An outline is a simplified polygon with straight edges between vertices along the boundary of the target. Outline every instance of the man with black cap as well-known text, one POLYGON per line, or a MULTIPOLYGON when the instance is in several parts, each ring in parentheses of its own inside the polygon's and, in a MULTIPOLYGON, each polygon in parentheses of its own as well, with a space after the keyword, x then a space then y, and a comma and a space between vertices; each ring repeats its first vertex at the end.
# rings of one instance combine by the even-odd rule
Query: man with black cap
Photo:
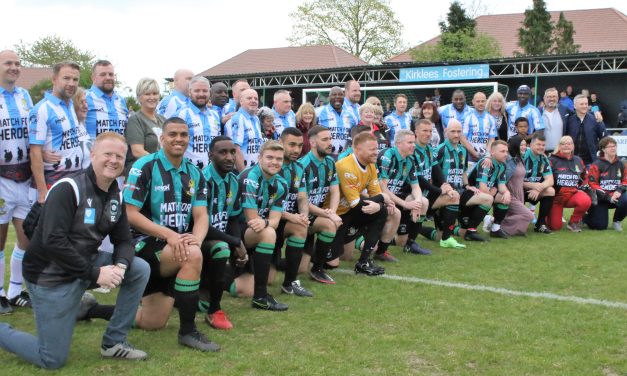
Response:
POLYGON ((506 110, 508 114, 509 123, 508 132, 508 139, 517 134, 515 124, 515 120, 521 117, 527 118, 529 126, 528 133, 530 135, 537 131, 540 131, 544 129, 543 119, 538 109, 534 105, 529 102, 531 91, 530 87, 526 85, 521 85, 517 90, 517 96, 518 100, 516 102, 508 103, 506 107, 506 110))

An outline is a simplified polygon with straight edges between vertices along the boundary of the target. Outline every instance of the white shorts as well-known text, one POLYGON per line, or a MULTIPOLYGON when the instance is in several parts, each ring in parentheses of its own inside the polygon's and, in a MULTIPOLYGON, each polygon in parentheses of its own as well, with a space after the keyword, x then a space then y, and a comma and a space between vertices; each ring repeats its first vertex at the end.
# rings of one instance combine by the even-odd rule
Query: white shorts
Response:
POLYGON ((12 218, 25 219, 31 207, 29 199, 29 195, 30 179, 24 182, 16 182, 12 180, 0 177, 0 224, 5 224, 10 222, 12 218))

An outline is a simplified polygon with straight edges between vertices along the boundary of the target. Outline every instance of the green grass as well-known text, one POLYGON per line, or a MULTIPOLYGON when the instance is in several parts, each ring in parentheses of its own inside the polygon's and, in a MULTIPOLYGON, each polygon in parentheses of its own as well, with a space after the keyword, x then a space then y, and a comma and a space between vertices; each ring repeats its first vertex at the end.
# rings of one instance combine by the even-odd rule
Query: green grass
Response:
MULTIPOLYGON (((235 330, 219 332, 209 328, 198 315, 198 327, 224 348, 216 355, 186 350, 175 343, 179 319, 173 312, 169 327, 159 332, 132 331, 129 338, 134 345, 147 351, 151 357, 147 362, 135 363, 100 360, 98 349, 106 323, 98 320, 77 324, 68 365, 57 374, 69 375, 102 374, 146 375, 205 374, 236 375, 605 375, 627 375, 627 310, 545 299, 514 296, 336 273, 337 286, 325 286, 303 279, 303 283, 315 293, 314 299, 281 296, 290 307, 284 314, 251 310, 249 300, 224 297, 223 306, 235 324, 235 330)), ((544 292, 627 303, 627 233, 585 231, 577 235, 564 231, 549 236, 530 233, 528 237, 493 241, 488 244, 470 244, 466 250, 440 250, 434 242, 422 241, 436 251, 430 258, 404 255, 394 246, 391 251, 400 258, 400 264, 386 264, 388 274, 506 288, 510 290, 544 292)), ((50 374, 0 350, 1 375, 50 374)), ((32 311, 21 309, 12 315, 0 318, 22 330, 34 332, 32 311)), ((102 301, 113 302, 113 294, 96 296, 102 301)), ((279 288, 276 284, 269 291, 279 297, 279 288)), ((342 268, 349 269, 353 266, 344 262, 342 268)), ((11 237, 6 250, 12 249, 11 237)))

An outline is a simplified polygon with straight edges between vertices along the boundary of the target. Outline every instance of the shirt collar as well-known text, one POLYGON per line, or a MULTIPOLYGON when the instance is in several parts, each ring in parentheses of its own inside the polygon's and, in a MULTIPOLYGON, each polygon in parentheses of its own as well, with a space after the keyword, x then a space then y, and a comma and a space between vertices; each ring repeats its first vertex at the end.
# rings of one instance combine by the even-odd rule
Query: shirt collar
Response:
POLYGON ((202 109, 197 107, 197 106, 192 103, 189 103, 191 104, 187 107, 190 107, 195 114, 199 114, 201 113, 206 114, 209 108, 207 105, 203 106, 203 108, 202 109))
POLYGON ((228 177, 228 172, 223 178, 212 163, 210 163, 208 167, 209 174, 211 178, 215 180, 219 183, 226 181, 228 177))
POLYGON ((5 93, 14 94, 18 91, 18 87, 16 86, 15 85, 12 91, 9 91, 4 88, 0 86, 0 95, 5 93))
POLYGON ((396 146, 395 146, 391 148, 394 155, 399 161, 404 162, 407 157, 405 158, 402 157, 396 146))
POLYGON ((528 148, 525 153, 525 158, 530 158, 534 161, 537 161, 541 159, 542 155, 540 155, 536 156, 532 151, 530 148, 528 148))
POLYGON ((188 172, 187 168, 187 164, 184 158, 182 162, 178 169, 174 167, 165 154, 164 149, 162 149, 157 152, 157 155, 166 171, 177 170, 175 171, 180 172, 186 173, 188 172))
POLYGON ((456 147, 449 141, 451 140, 446 139, 444 143, 446 148, 449 148, 447 149, 457 151, 459 148, 460 146, 459 142, 456 147))
POLYGON ((316 166, 318 166, 324 162, 324 157, 323 159, 319 159, 314 155, 312 151, 311 151, 307 154, 310 155, 310 159, 314 162, 316 166))
POLYGON ((65 102, 59 98, 54 95, 53 95, 51 91, 47 91, 44 95, 45 98, 49 101, 56 105, 60 105, 68 107, 69 108, 73 106, 73 104, 72 100, 70 100, 68 105, 66 106, 66 102, 65 102))
POLYGON ((257 117, 253 115, 251 115, 242 107, 240 107, 237 112, 241 114, 247 118, 247 119, 252 120, 257 117))
MULTIPOLYGON (((94 93, 99 97, 110 97, 106 94, 100 89, 94 85, 92 85, 90 89, 90 91, 92 91, 94 93)), ((110 98, 113 99, 117 99, 117 94, 114 90, 110 98)))

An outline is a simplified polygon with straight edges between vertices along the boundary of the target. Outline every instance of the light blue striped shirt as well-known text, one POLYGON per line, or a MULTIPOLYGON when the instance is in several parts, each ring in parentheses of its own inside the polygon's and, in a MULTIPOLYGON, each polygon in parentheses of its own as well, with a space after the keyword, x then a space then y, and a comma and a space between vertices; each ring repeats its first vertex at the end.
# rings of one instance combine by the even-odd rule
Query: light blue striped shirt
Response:
POLYGON ((258 163, 259 157, 259 150, 264 141, 263 135, 261 131, 261 127, 260 122, 257 116, 251 115, 241 107, 229 120, 225 126, 225 133, 228 128, 228 133, 224 135, 231 137, 234 143, 239 146, 244 158, 245 167, 253 166, 258 163))
POLYGON ((163 116, 167 119, 171 117, 189 104, 189 98, 182 93, 176 90, 173 90, 172 93, 167 96, 160 101, 157 108, 157 113, 163 116))
POLYGON ((291 127, 295 127, 296 124, 295 113, 291 110, 284 115, 280 115, 273 107, 274 118, 274 122, 273 122, 275 129, 276 136, 280 136, 285 128, 291 127))
POLYGON ((350 110, 344 109, 339 113, 333 108, 331 104, 324 105, 318 117, 318 124, 329 129, 332 139, 332 152, 331 156, 336 160, 338 155, 342 153, 346 147, 347 141, 350 137, 350 130, 352 126, 351 116, 349 113, 350 110))
POLYGON ((443 129, 446 129, 450 120, 454 119, 458 120, 462 125, 466 117, 471 111, 471 107, 465 104, 461 112, 456 109, 453 104, 448 104, 437 108, 440 115, 443 127, 443 129))
POLYGON ((30 176, 30 166, 28 150, 29 140, 28 132, 29 122, 29 113, 33 106, 32 100, 27 90, 20 87, 16 87, 10 92, 0 86, 0 149, 2 152, 0 160, 0 176, 12 179, 18 181, 20 176, 30 176))
POLYGON ((86 97, 88 108, 87 116, 85 122, 85 127, 91 139, 94 139, 101 133, 109 131, 115 132, 124 136, 126 127, 128 122, 128 109, 125 101, 123 97, 119 95, 114 91, 110 97, 94 85, 90 89, 86 91, 86 97))
POLYGON ((210 143, 213 139, 221 134, 221 127, 219 115, 214 111, 205 105, 202 110, 190 103, 190 106, 184 108, 173 115, 185 120, 189 128, 189 144, 184 156, 202 170, 204 167, 209 165, 209 158, 208 156, 210 143))
POLYGON ((539 111, 536 107, 529 103, 525 107, 520 107, 519 101, 511 102, 506 104, 506 111, 508 114, 509 121, 508 132, 508 139, 517 134, 518 133, 515 127, 515 120, 520 117, 524 117, 528 119, 529 128, 528 129, 528 134, 530 135, 536 131, 544 129, 543 119, 539 111))
POLYGON ((496 122, 493 116, 486 111, 480 114, 477 110, 472 109, 466 117, 463 123, 462 132, 474 149, 476 151, 482 156, 486 155, 487 150, 486 149, 489 139, 497 137, 497 133, 496 122))
POLYGON ((342 108, 343 113, 348 114, 350 128, 359 124, 360 120, 359 109, 360 105, 356 103, 354 104, 347 98, 345 96, 342 108))
POLYGON ((411 123, 412 117, 407 111, 400 115, 395 111, 390 114, 384 118, 384 120, 389 130, 390 141, 394 143, 394 139, 396 131, 400 129, 411 129, 411 123))

